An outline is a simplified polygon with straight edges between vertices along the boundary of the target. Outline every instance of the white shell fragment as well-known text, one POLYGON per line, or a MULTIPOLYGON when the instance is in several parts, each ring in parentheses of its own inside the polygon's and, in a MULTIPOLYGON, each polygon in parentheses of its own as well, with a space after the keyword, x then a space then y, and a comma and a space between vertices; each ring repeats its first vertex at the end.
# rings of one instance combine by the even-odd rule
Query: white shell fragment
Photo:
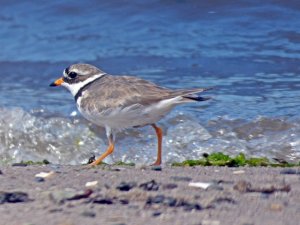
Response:
POLYGON ((205 190, 210 186, 212 185, 212 183, 198 182, 191 182, 187 185, 190 187, 192 187, 201 188, 205 190))
POLYGON ((42 172, 35 175, 35 177, 45 178, 49 177, 55 173, 52 171, 49 172, 42 172))
POLYGON ((97 185, 98 183, 98 181, 90 181, 92 182, 87 182, 85 185, 85 187, 92 187, 97 185))
POLYGON ((238 171, 233 171, 233 174, 244 174, 246 172, 243 170, 236 170, 238 171))

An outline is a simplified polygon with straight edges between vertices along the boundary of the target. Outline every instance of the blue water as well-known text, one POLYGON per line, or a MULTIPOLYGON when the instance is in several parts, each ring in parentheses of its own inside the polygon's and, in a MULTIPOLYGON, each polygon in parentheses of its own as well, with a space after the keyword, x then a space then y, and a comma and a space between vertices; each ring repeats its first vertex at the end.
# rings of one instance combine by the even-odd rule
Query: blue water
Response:
MULTIPOLYGON (((243 152, 249 155, 275 157, 292 161, 300 160, 300 128, 299 123, 300 97, 300 3, 296 1, 228 1, 222 0, 205 2, 197 1, 76 1, 31 1, 0 1, 0 41, 1 45, 0 58, 0 92, 0 156, 4 162, 47 158, 55 162, 77 164, 86 160, 92 153, 98 155, 105 149, 105 138, 103 131, 86 122, 77 114, 73 98, 66 90, 48 88, 49 83, 60 76, 64 68, 73 63, 82 62, 91 63, 112 74, 127 74, 139 76, 171 88, 198 87, 216 87, 207 94, 213 97, 213 101, 197 104, 191 104, 179 107, 161 123, 166 133, 164 143, 165 153, 164 157, 167 162, 189 158, 200 157, 203 152, 223 151, 233 154, 243 152), (72 132, 65 128, 71 126, 72 132)), ((119 135, 119 151, 110 159, 140 162, 152 161, 155 155, 155 138, 151 129, 127 131, 119 135)))

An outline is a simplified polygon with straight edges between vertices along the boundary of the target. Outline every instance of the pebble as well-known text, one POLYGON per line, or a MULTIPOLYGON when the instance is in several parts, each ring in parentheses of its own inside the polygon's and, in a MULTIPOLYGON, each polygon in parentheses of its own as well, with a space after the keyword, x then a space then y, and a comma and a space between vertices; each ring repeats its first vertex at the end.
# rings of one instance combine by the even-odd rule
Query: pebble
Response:
POLYGON ((25 163, 21 163, 23 162, 19 163, 13 163, 12 166, 15 167, 25 167, 29 166, 25 163))
POLYGON ((215 198, 211 203, 211 204, 215 204, 218 205, 222 203, 236 204, 236 202, 233 198, 227 197, 217 197, 219 198, 215 198))
POLYGON ((92 187, 97 186, 98 182, 99 181, 90 181, 92 182, 87 182, 85 185, 85 187, 92 187))
POLYGON ((85 211, 81 213, 82 216, 87 217, 94 218, 96 215, 96 213, 91 211, 85 211))
POLYGON ((0 169, 0 175, 4 174, 3 173, 0 169))
POLYGON ((27 193, 21 192, 0 192, 0 204, 9 203, 13 203, 26 202, 30 201, 30 200, 27 193))
POLYGON ((205 190, 212 185, 212 183, 198 182, 190 182, 188 185, 189 187, 193 187, 200 188, 205 190))
POLYGON ((35 180, 37 182, 44 182, 46 180, 44 178, 40 177, 35 177, 34 181, 35 180))
POLYGON ((50 208, 49 213, 54 213, 61 212, 64 210, 61 208, 53 208, 55 209, 51 209, 50 208))
POLYGON ((209 186, 208 189, 209 190, 216 190, 221 191, 225 189, 221 186, 222 185, 215 183, 211 183, 213 184, 209 186))
POLYGON ((244 170, 236 170, 238 171, 233 171, 233 174, 237 175, 242 174, 246 173, 245 172, 244 170))
POLYGON ((170 207, 175 207, 177 202, 177 199, 172 197, 166 197, 164 201, 164 204, 170 207))
POLYGON ((289 175, 299 174, 299 173, 296 169, 292 169, 288 168, 286 169, 282 169, 280 172, 280 174, 284 174, 289 175))
POLYGON ((51 176, 56 172, 51 171, 49 172, 41 172, 35 175, 35 177, 36 177, 46 178, 51 176))
POLYGON ((188 182, 192 180, 192 178, 183 176, 171 176, 170 178, 174 180, 175 181, 183 181, 188 182))
POLYGON ((160 166, 153 166, 152 165, 151 170, 156 171, 162 171, 162 167, 160 166))
POLYGON ((128 191, 137 186, 136 182, 122 182, 115 188, 121 191, 128 191))
POLYGON ((113 204, 113 200, 110 198, 100 197, 96 197, 93 201, 93 203, 98 204, 102 204, 109 205, 113 204))
POLYGON ((165 184, 161 187, 165 190, 178 188, 177 187, 179 186, 177 184, 171 183, 167 183, 169 184, 165 184))
POLYGON ((140 184, 139 187, 144 190, 147 191, 158 191, 159 187, 158 183, 154 180, 151 180, 151 181, 144 183, 140 184))
POLYGON ((146 204, 150 205, 153 204, 163 204, 170 207, 175 207, 177 202, 177 199, 172 197, 166 197, 163 195, 156 195, 158 196, 150 197, 148 198, 146 202, 146 204))
POLYGON ((198 210, 202 210, 201 204, 200 206, 198 203, 192 203, 185 201, 180 201, 177 205, 177 207, 184 207, 182 208, 186 211, 198 210))
POLYGON ((148 197, 147 202, 146 200, 146 205, 159 204, 164 205, 170 207, 181 207, 186 211, 198 210, 202 210, 202 208, 200 204, 196 203, 191 203, 184 200, 178 200, 175 198, 171 197, 167 197, 163 195, 159 195, 152 197, 148 197))
POLYGON ((88 189, 84 191, 77 191, 73 189, 68 189, 68 188, 64 190, 58 190, 54 191, 49 194, 49 198, 55 203, 60 204, 64 203, 65 201, 78 200, 83 198, 87 198, 91 195, 93 191, 89 189, 88 189))
POLYGON ((156 195, 158 196, 150 197, 152 196, 148 197, 148 198, 146 202, 146 204, 150 204, 148 205, 155 204, 162 204, 164 202, 165 198, 165 196, 163 195, 156 195))
POLYGON ((69 200, 77 200, 85 198, 87 198, 94 192, 90 189, 88 189, 86 190, 77 192, 73 197, 66 199, 69 200))
POLYGON ((152 214, 153 217, 157 217, 161 215, 162 213, 158 211, 154 212, 152 214))
POLYGON ((129 204, 129 200, 125 199, 120 199, 119 201, 122 205, 126 205, 129 204))

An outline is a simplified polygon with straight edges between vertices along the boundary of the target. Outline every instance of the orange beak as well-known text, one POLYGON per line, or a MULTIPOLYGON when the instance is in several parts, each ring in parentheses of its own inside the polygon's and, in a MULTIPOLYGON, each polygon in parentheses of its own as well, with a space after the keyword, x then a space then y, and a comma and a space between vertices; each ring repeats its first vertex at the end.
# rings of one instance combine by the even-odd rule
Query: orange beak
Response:
POLYGON ((60 86, 63 82, 64 84, 63 78, 60 78, 58 79, 54 82, 49 85, 53 87, 56 86, 60 86))

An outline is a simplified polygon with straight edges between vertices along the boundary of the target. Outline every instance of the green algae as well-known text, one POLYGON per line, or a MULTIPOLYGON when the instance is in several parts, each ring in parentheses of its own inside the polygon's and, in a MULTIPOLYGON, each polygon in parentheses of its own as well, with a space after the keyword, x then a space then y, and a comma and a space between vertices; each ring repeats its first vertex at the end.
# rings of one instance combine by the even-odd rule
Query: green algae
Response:
POLYGON ((128 163, 120 161, 113 163, 113 166, 135 166, 135 163, 128 163))
POLYGON ((299 163, 277 162, 273 162, 267 158, 265 157, 254 157, 246 158, 246 156, 242 153, 239 154, 233 157, 232 157, 221 152, 217 152, 209 155, 204 153, 204 157, 200 159, 192 160, 186 160, 182 162, 176 162, 172 163, 172 166, 218 166, 239 167, 243 166, 258 167, 264 166, 279 167, 291 167, 300 166, 300 161, 299 163))

